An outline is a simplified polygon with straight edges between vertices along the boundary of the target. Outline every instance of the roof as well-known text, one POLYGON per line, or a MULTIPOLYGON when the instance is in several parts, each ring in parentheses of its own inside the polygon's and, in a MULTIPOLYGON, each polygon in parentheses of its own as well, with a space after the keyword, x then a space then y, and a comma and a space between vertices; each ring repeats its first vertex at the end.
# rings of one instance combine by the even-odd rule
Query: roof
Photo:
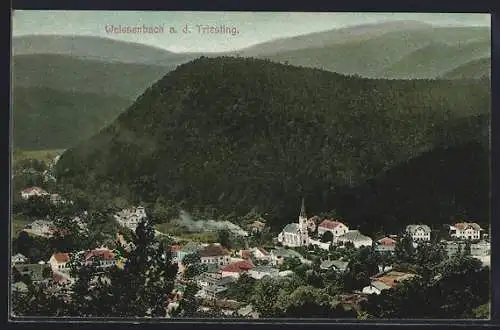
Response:
POLYGON ((235 282, 235 279, 233 277, 229 276, 225 276, 215 282, 217 286, 224 286, 229 284, 235 282))
POLYGON ((395 271, 389 271, 388 273, 382 274, 379 275, 372 278, 374 281, 378 281, 381 282, 390 287, 395 287, 399 283, 403 281, 408 280, 418 275, 413 274, 395 271))
POLYGON ((357 230, 349 230, 348 232, 338 238, 339 240, 344 241, 358 241, 371 240, 371 238, 362 234, 357 230))
POLYGON ((377 241, 380 245, 395 245, 396 243, 397 242, 393 239, 388 237, 385 237, 377 241))
POLYGON ((429 226, 425 225, 409 225, 406 227, 406 231, 411 233, 413 234, 416 230, 421 229, 425 231, 423 232, 429 233, 431 232, 431 228, 429 226))
POLYGON ((379 281, 372 281, 370 285, 381 291, 384 290, 389 289, 392 287, 387 285, 383 282, 379 281))
POLYGON ((26 188, 21 191, 24 193, 33 193, 31 192, 40 193, 48 193, 45 190, 39 187, 28 187, 30 188, 26 188))
POLYGON ((222 272, 229 272, 238 273, 242 272, 247 271, 255 267, 251 262, 244 260, 245 261, 240 261, 232 263, 221 268, 222 272))
POLYGON ((468 228, 468 227, 472 227, 475 230, 482 230, 482 228, 476 223, 463 222, 461 223, 457 223, 452 226, 460 230, 464 230, 468 228))
POLYGON ((11 258, 13 259, 27 259, 27 257, 20 253, 18 253, 11 258))
POLYGON ((70 253, 55 253, 51 256, 59 263, 65 263, 69 261, 71 256, 70 253))
POLYGON ((252 254, 251 251, 252 250, 240 250, 240 254, 242 258, 246 259, 250 259, 252 254))
POLYGON ((105 260, 111 260, 115 258, 115 254, 110 250, 106 249, 96 249, 89 251, 86 255, 85 260, 87 261, 95 257, 101 257, 105 260))
POLYGON ((301 203, 300 217, 307 218, 305 208, 305 201, 303 197, 301 203))
POLYGON ((213 293, 215 294, 223 292, 227 290, 227 288, 223 286, 213 285, 206 287, 205 290, 206 292, 213 293))
POLYGON ((266 224, 263 222, 257 220, 251 223, 246 227, 250 228, 261 229, 265 227, 266 224))
POLYGON ((326 260, 321 263, 320 268, 324 269, 328 269, 332 267, 334 267, 337 269, 341 270, 345 270, 349 263, 341 260, 326 260))
POLYGON ((212 244, 208 246, 199 251, 200 256, 203 257, 223 256, 228 255, 229 251, 225 248, 220 245, 212 244))
POLYGON ((321 227, 329 229, 333 229, 340 225, 342 225, 344 224, 338 221, 328 220, 325 219, 320 223, 318 227, 321 227))
POLYGON ((264 255, 269 255, 269 252, 264 249, 265 248, 258 247, 254 249, 257 250, 264 255))
POLYGON ((283 232, 293 233, 297 233, 299 230, 299 225, 296 223, 291 223, 289 224, 288 224, 284 227, 283 232))
POLYGON ((274 249, 272 253, 276 256, 280 256, 286 258, 291 258, 296 257, 294 258, 304 259, 304 258, 300 253, 296 251, 291 249, 287 249, 283 247, 279 247, 279 248, 274 249))
POLYGON ((271 273, 278 273, 279 271, 278 269, 273 267, 261 265, 257 266, 256 266, 251 270, 254 272, 271 273))

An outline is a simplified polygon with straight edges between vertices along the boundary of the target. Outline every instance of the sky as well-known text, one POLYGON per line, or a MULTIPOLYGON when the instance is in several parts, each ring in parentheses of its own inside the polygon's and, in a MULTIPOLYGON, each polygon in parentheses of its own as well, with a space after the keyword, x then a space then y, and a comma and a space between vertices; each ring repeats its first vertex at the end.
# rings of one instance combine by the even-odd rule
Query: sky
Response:
POLYGON ((176 52, 196 52, 229 51, 243 48, 269 40, 363 24, 397 20, 415 20, 439 26, 490 26, 490 14, 434 13, 332 13, 264 12, 156 12, 116 11, 45 11, 15 10, 12 19, 12 32, 14 37, 25 35, 85 35, 105 37, 123 41, 138 42, 176 52), (239 33, 202 33, 205 26, 222 27, 236 30, 239 33), (132 27, 157 27, 156 33, 139 33, 132 27), (187 26, 191 33, 183 33, 183 28, 187 26), (171 33, 171 27, 175 28, 178 33, 171 33), (128 28, 129 33, 122 32, 128 28))

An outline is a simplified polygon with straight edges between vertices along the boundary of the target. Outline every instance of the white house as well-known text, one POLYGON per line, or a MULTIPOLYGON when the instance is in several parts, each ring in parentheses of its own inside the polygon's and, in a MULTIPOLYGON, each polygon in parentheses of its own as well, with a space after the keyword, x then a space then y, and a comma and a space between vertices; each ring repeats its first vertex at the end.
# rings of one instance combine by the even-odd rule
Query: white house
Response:
POLYGON ((355 248, 359 248, 363 246, 372 246, 373 242, 371 238, 362 234, 357 230, 349 230, 348 232, 343 235, 338 237, 336 240, 336 244, 339 245, 344 245, 349 242, 353 244, 355 248))
POLYGON ((211 244, 198 251, 202 264, 217 264, 221 266, 228 265, 231 261, 231 257, 229 251, 220 245, 216 244, 211 244))
POLYGON ((26 200, 34 196, 44 196, 49 195, 49 193, 43 189, 39 187, 30 187, 21 191, 21 197, 26 200))
POLYGON ((15 255, 13 255, 11 260, 12 264, 22 264, 27 262, 28 260, 29 259, 25 256, 19 253, 15 255))
POLYGON ((135 208, 129 209, 125 209, 114 215, 115 219, 123 226, 128 228, 135 232, 136 229, 140 222, 148 218, 144 207, 140 206, 135 208))
POLYGON ((472 223, 465 222, 461 223, 457 223, 451 226, 450 227, 450 236, 455 237, 459 239, 474 240, 479 240, 481 237, 481 231, 484 230, 476 223, 472 223))
POLYGON ((24 230, 35 235, 42 236, 52 236, 53 234, 54 224, 52 221, 42 220, 35 220, 35 221, 25 227, 24 230))
POLYGON ((51 257, 49 261, 49 263, 53 272, 64 273, 65 273, 69 272, 70 268, 69 269, 68 262, 69 262, 71 257, 70 253, 54 253, 51 257))
POLYGON ((378 281, 372 281, 370 284, 362 289, 362 293, 367 294, 375 294, 379 295, 383 290, 387 290, 391 288, 391 287, 382 282, 378 281))
POLYGON ((334 238, 341 236, 347 233, 349 229, 346 225, 341 222, 337 221, 329 220, 323 220, 318 226, 318 235, 321 236, 326 232, 331 232, 334 238))
POLYGON ((294 247, 306 246, 309 245, 308 219, 306 215, 305 210, 304 200, 302 200, 302 204, 299 216, 299 220, 298 223, 291 223, 286 225, 283 230, 278 236, 278 241, 285 246, 294 247))
POLYGON ((406 233, 410 235, 413 241, 417 242, 420 241, 430 241, 431 237, 431 229, 429 226, 425 225, 408 225, 406 228, 406 233))
POLYGON ((256 266, 247 273, 253 278, 259 280, 266 276, 268 276, 272 278, 278 277, 279 275, 279 269, 268 266, 256 266))

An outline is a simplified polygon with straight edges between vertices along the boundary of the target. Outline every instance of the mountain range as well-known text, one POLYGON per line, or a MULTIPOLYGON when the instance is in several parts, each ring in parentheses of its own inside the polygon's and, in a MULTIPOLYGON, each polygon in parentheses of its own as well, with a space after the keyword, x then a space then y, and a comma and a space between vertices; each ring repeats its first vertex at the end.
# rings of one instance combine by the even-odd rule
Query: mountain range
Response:
POLYGON ((168 201, 176 207, 222 217, 237 217, 253 210, 267 215, 270 223, 277 227, 297 217, 299 199, 305 197, 310 213, 335 210, 354 228, 358 226, 374 231, 380 226, 396 231, 404 223, 419 222, 431 224, 447 223, 453 217, 465 215, 487 225, 489 205, 489 142, 490 80, 404 80, 372 79, 343 75, 317 69, 296 67, 267 60, 229 57, 201 58, 177 67, 153 84, 108 126, 64 153, 55 167, 58 180, 99 200, 109 201, 112 196, 121 196, 131 203, 142 203, 149 206, 168 201))
MULTIPOLYGON (((150 86, 164 75, 178 66, 201 56, 212 57, 224 56, 261 58, 291 65, 318 68, 344 74, 375 78, 406 79, 422 78, 431 79, 477 79, 490 77, 490 32, 488 28, 476 27, 435 27, 424 23, 412 21, 397 21, 386 23, 369 24, 274 40, 236 51, 224 53, 176 53, 147 45, 91 36, 35 35, 14 37, 12 41, 13 59, 13 88, 24 91, 13 95, 16 111, 29 114, 34 109, 21 109, 37 100, 36 107, 49 117, 59 115, 50 113, 56 104, 58 113, 65 110, 77 117, 84 117, 77 122, 96 122, 94 118, 85 118, 91 112, 79 110, 87 106, 78 102, 84 98, 78 97, 71 104, 67 102, 68 95, 84 93, 89 97, 100 99, 117 98, 121 100, 102 114, 100 122, 92 132, 97 132, 109 119, 108 112, 116 116, 126 108, 122 100, 128 100, 129 105, 150 86), (50 91, 51 97, 39 98, 40 90, 50 91), (31 99, 22 101, 19 97, 31 99)), ((46 140, 46 135, 39 132, 54 130, 63 132, 70 123, 54 120, 49 126, 39 123, 37 129, 32 129, 33 122, 23 116, 15 116, 18 122, 13 131, 23 128, 23 132, 14 132, 17 141, 22 141, 18 136, 30 136, 25 141, 42 141, 35 143, 22 142, 22 148, 35 149, 44 146, 51 148, 56 146, 46 140)), ((88 136, 88 131, 79 131, 82 125, 72 127, 78 137, 88 136)), ((82 141, 72 137, 62 139, 66 141, 82 141)), ((90 115, 99 116, 100 110, 90 115)))

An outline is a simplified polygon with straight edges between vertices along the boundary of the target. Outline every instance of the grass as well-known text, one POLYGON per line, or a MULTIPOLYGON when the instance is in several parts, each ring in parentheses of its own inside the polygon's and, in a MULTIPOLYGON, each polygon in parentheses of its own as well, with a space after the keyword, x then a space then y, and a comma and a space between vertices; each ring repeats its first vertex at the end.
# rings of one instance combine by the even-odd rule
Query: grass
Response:
POLYGON ((171 235, 176 237, 190 241, 195 241, 203 243, 214 243, 217 239, 217 233, 209 231, 203 232, 189 232, 184 228, 172 223, 163 223, 157 225, 156 228, 159 231, 165 234, 171 235))
POLYGON ((64 151, 64 149, 56 149, 34 150, 23 150, 15 149, 13 153, 13 163, 23 160, 30 159, 36 159, 41 161, 48 162, 52 161, 56 156, 62 154, 64 151))
POLYGON ((11 217, 11 224, 12 238, 17 237, 18 234, 23 230, 24 226, 32 222, 31 220, 26 218, 24 215, 18 214, 13 214, 11 217))

